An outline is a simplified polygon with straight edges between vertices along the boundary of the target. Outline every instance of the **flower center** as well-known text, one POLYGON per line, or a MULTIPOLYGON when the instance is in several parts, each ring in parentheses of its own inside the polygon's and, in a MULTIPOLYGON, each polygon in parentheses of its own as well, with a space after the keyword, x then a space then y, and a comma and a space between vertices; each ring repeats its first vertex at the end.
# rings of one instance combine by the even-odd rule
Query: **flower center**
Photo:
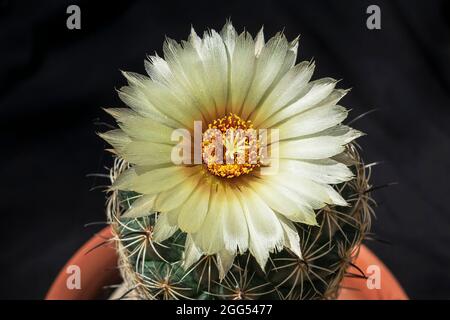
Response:
POLYGON ((235 114, 230 113, 229 115, 215 120, 208 125, 208 129, 203 133, 202 152, 203 161, 209 172, 217 176, 225 178, 233 178, 249 173, 256 167, 260 166, 259 160, 257 136, 251 121, 245 121, 235 114))

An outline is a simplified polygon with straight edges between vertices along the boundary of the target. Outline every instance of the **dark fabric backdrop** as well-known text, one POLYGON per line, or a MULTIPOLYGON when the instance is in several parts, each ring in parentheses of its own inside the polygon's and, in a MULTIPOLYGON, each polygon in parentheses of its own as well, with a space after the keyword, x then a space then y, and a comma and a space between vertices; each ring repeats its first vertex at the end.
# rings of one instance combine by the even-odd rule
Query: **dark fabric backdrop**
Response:
POLYGON ((374 195, 379 204, 373 230, 380 240, 367 243, 393 271, 411 298, 450 298, 450 211, 448 207, 450 150, 450 98, 450 2, 437 0, 419 1, 266 1, 180 2, 128 1, 103 3, 96 1, 10 1, 0 0, 0 116, 1 144, 0 188, 1 196, 0 298, 43 298, 51 282, 65 262, 80 245, 99 230, 100 226, 84 227, 85 222, 104 221, 104 193, 89 188, 106 184, 106 179, 85 177, 91 173, 105 173, 111 159, 104 152, 105 145, 94 132, 107 130, 101 122, 111 122, 99 107, 122 106, 114 90, 125 83, 118 69, 144 73, 143 61, 147 53, 160 53, 165 35, 178 40, 187 38, 191 24, 200 31, 206 28, 221 28, 227 18, 231 18, 239 30, 245 28, 255 34, 262 24, 269 36, 283 28, 290 39, 301 33, 299 60, 315 59, 317 66, 315 78, 326 76, 342 79, 340 86, 354 88, 342 103, 352 109, 351 118, 374 108, 378 110, 356 122, 355 126, 368 134, 360 140, 366 162, 385 161, 372 172, 375 186, 396 181, 398 185, 376 191, 374 195), (381 7, 382 30, 371 31, 366 28, 366 9, 372 3, 381 7), (80 5, 82 29, 70 31, 66 28, 66 7, 74 3, 80 5))

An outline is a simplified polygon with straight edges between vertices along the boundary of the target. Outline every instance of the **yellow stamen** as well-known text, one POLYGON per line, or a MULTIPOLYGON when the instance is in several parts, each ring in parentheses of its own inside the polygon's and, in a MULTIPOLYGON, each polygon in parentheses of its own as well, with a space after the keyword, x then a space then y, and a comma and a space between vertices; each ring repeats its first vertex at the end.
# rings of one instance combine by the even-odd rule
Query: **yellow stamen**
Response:
POLYGON ((251 172, 256 167, 260 166, 259 161, 257 140, 256 135, 253 130, 253 126, 250 120, 246 121, 231 112, 229 115, 215 120, 208 125, 208 129, 218 129, 221 135, 223 147, 222 154, 223 159, 219 159, 220 155, 215 149, 216 136, 204 137, 202 144, 202 151, 203 161, 209 172, 217 176, 225 178, 234 178, 251 172))

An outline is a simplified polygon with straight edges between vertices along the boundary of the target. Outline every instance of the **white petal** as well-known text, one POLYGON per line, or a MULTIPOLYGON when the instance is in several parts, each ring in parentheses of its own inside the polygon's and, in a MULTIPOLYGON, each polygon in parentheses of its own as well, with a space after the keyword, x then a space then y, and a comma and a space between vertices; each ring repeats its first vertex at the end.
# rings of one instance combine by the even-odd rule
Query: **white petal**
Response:
POLYGON ((270 128, 275 125, 279 122, 289 118, 299 113, 309 109, 317 105, 331 94, 336 84, 336 80, 329 78, 324 78, 311 82, 309 85, 309 91, 297 100, 288 106, 282 109, 278 112, 266 120, 262 122, 261 126, 265 128, 270 128))
POLYGON ((288 66, 289 64, 289 69, 293 67, 295 64, 297 57, 299 44, 299 40, 300 36, 297 36, 296 38, 289 43, 289 47, 287 56, 285 60, 285 62, 288 66))
POLYGON ((166 191, 159 193, 156 199, 154 207, 156 211, 163 212, 172 210, 181 206, 184 204, 191 194, 196 188, 200 179, 202 178, 203 174, 202 172, 195 174, 179 184, 173 188, 166 191))
MULTIPOLYGON (((165 44, 165 49, 168 59, 171 59, 171 65, 163 59, 157 56, 149 58, 151 62, 146 61, 146 70, 154 81, 158 83, 163 92, 174 104, 198 120, 206 119, 201 109, 201 103, 199 103, 193 93, 193 89, 199 87, 193 83, 195 76, 190 74, 186 69, 200 63, 200 58, 191 45, 188 45, 184 48, 172 40, 168 39, 165 44), (181 99, 174 99, 178 97, 184 97, 181 99)), ((154 101, 157 108, 160 104, 164 109, 164 100, 159 99, 160 103, 156 102, 150 97, 149 101, 154 101)), ((166 112, 163 108, 162 113, 166 112)))
MULTIPOLYGON (((281 173, 277 175, 265 176, 263 178, 264 184, 268 185, 272 188, 278 190, 286 195, 290 199, 296 202, 300 209, 300 212, 303 212, 304 219, 303 223, 311 225, 316 225, 317 223, 314 210, 322 208, 325 204, 324 199, 328 199, 328 197, 325 190, 320 189, 321 193, 317 196, 314 192, 308 193, 308 191, 303 190, 305 187, 301 182, 298 185, 296 182, 286 181, 287 175, 281 173)), ((309 188, 308 183, 305 188, 309 188)), ((311 180, 306 182, 311 183, 311 180)), ((295 221, 295 218, 290 220, 295 221)), ((315 184, 313 187, 317 187, 315 184)))
POLYGON ((136 169, 134 168, 129 168, 121 173, 114 182, 111 187, 112 190, 122 190, 131 191, 130 187, 133 182, 137 177, 136 169))
POLYGON ((236 256, 235 254, 226 250, 223 250, 218 253, 217 254, 217 262, 219 273, 219 279, 221 280, 225 278, 225 276, 229 270, 232 266, 235 258, 236 256))
MULTIPOLYGON (((145 194, 152 194, 161 192, 172 188, 187 179, 192 175, 201 170, 200 166, 193 167, 175 166, 157 169, 144 173, 140 175, 136 175, 132 178, 127 180, 122 190, 130 190, 145 194)), ((117 188, 122 189, 117 186, 117 188)))
POLYGON ((149 57, 149 61, 144 62, 146 70, 151 79, 167 85, 170 84, 173 79, 172 71, 171 71, 169 66, 165 60, 157 55, 149 57))
POLYGON ((285 216, 290 220, 307 224, 314 225, 316 224, 315 213, 307 204, 302 203, 298 200, 299 196, 293 192, 279 184, 271 182, 268 180, 260 179, 259 181, 255 179, 248 182, 250 187, 263 199, 267 205, 275 211, 285 216))
POLYGON ((363 135, 361 132, 344 126, 337 126, 316 134, 313 136, 301 138, 296 140, 282 141, 279 144, 279 154, 280 158, 293 159, 322 159, 334 156, 344 151, 346 144, 363 135))
POLYGON ((222 229, 223 225, 223 219, 224 215, 227 211, 227 203, 223 187, 221 184, 216 184, 217 188, 213 185, 211 193, 210 207, 206 217, 200 229, 196 233, 192 234, 193 239, 195 243, 201 250, 205 254, 211 255, 219 252, 225 248, 222 229))
POLYGON ((224 217, 223 226, 223 230, 225 246, 227 250, 233 253, 238 249, 241 254, 247 251, 248 247, 249 240, 249 236, 247 224, 244 212, 241 204, 239 200, 231 189, 232 187, 228 185, 225 185, 225 189, 228 206, 228 212, 225 213, 224 217))
POLYGON ((245 187, 242 187, 242 192, 236 192, 236 193, 240 200, 245 214, 249 230, 250 240, 249 250, 264 271, 264 268, 270 253, 276 250, 281 250, 284 240, 283 230, 275 214, 256 193, 249 188, 245 187))
POLYGON ((327 106, 314 108, 295 116, 279 126, 280 141, 286 139, 298 137, 313 134, 324 130, 341 123, 348 115, 347 109, 341 106, 337 106, 330 107, 327 106))
POLYGON ((292 141, 286 141, 280 142, 280 158, 293 159, 321 159, 333 156, 344 151, 344 144, 339 143, 340 141, 335 138, 325 136, 312 138, 296 140, 292 141))
POLYGON ((172 210, 167 212, 168 213, 164 213, 167 217, 167 221, 170 226, 178 227, 177 221, 180 213, 180 207, 177 208, 172 210))
POLYGON ((144 141, 133 141, 129 143, 121 150, 120 155, 122 157, 129 163, 144 166, 148 166, 164 164, 172 164, 171 154, 174 147, 173 145, 164 144, 144 141))
POLYGON ((308 179, 297 176, 296 175, 294 180, 291 173, 279 173, 278 175, 270 176, 266 176, 265 179, 281 185, 292 190, 299 195, 299 201, 309 204, 312 208, 317 209, 321 208, 327 204, 331 204, 346 205, 346 202, 342 198, 333 188, 328 185, 318 183, 308 179))
POLYGON ((210 180, 206 179, 201 181, 199 186, 197 187, 189 198, 184 204, 181 209, 180 215, 178 217, 178 224, 181 230, 188 233, 195 233, 200 228, 203 223, 207 213, 209 205, 211 188, 210 180))
POLYGON ((330 202, 328 203, 342 206, 347 206, 349 205, 345 199, 332 187, 329 185, 323 184, 321 185, 325 188, 328 195, 330 199, 330 202))
POLYGON ((186 96, 183 91, 180 95, 174 90, 172 86, 167 86, 153 81, 149 81, 142 90, 145 93, 146 97, 162 114, 175 120, 185 128, 192 129, 194 124, 194 120, 203 120, 203 116, 195 104, 192 103, 188 96, 186 96))
POLYGON ((133 109, 129 108, 104 108, 103 110, 113 117, 117 120, 123 119, 134 116, 134 117, 139 116, 139 113, 135 112, 133 109))
POLYGON ((153 240, 156 242, 161 242, 169 238, 177 231, 178 227, 176 226, 170 225, 167 213, 160 213, 157 215, 157 219, 154 227, 153 234, 153 240))
POLYGON ((158 143, 175 144, 176 142, 171 141, 171 136, 174 129, 160 122, 153 119, 140 116, 130 111, 132 109, 116 109, 107 109, 105 110, 115 117, 121 129, 130 137, 135 140, 149 141, 158 143))
POLYGON ((144 195, 139 198, 135 200, 123 215, 124 218, 134 218, 151 215, 150 214, 154 211, 154 206, 156 195, 144 195))
POLYGON ((220 33, 221 36, 226 46, 229 56, 232 57, 236 43, 237 33, 231 22, 232 21, 227 21, 220 33))
POLYGON ((142 116, 151 118, 161 122, 171 127, 176 128, 180 127, 180 123, 169 117, 163 113, 158 110, 148 99, 146 94, 142 91, 143 83, 140 88, 135 85, 125 86, 121 88, 118 92, 120 99, 124 102, 131 108, 135 111, 142 116))
POLYGON ((239 113, 246 97, 253 78, 255 67, 254 44, 253 40, 250 34, 246 32, 244 32, 238 36, 232 57, 232 60, 230 68, 230 94, 228 110, 234 113, 239 113))
POLYGON ((258 33, 255 39, 254 54, 257 58, 259 56, 265 44, 264 34, 263 30, 263 26, 258 33))
POLYGON ((273 90, 255 112, 252 116, 252 120, 256 128, 265 120, 285 106, 307 93, 309 88, 308 83, 312 76, 314 69, 314 64, 306 61, 295 66, 284 75, 282 79, 278 82, 273 90))
POLYGON ((205 80, 206 88, 214 100, 216 112, 216 117, 223 116, 225 113, 225 107, 227 103, 228 85, 228 61, 227 50, 221 36, 216 31, 212 30, 210 32, 206 32, 203 38, 201 45, 196 47, 199 54, 205 70, 204 76, 205 80))
POLYGON ((277 86, 279 81, 283 78, 286 74, 295 64, 297 55, 298 45, 298 37, 292 41, 288 44, 288 47, 284 61, 275 79, 272 83, 270 87, 268 89, 269 92, 273 90, 275 86, 277 86))
POLYGON ((284 246, 291 250, 294 253, 300 258, 302 258, 301 250, 300 245, 300 240, 299 235, 293 223, 284 217, 280 215, 278 215, 279 220, 282 227, 284 231, 284 246))
POLYGON ((256 62, 255 72, 251 86, 241 112, 240 114, 241 118, 246 119, 254 110, 268 89, 273 83, 283 65, 289 45, 284 35, 278 34, 269 40, 267 44, 263 47, 259 56, 256 62))
POLYGON ((292 174, 304 177, 320 183, 329 184, 335 184, 347 181, 353 178, 353 174, 349 168, 346 165, 331 159, 313 160, 292 160, 280 159, 280 171, 286 171, 292 174))
POLYGON ((186 237, 184 254, 183 265, 183 269, 187 269, 201 258, 202 254, 201 250, 197 247, 193 241, 191 236, 188 234, 186 237))
POLYGON ((114 129, 103 133, 98 133, 99 136, 110 144, 115 149, 117 153, 121 153, 123 149, 127 144, 131 142, 131 140, 122 130, 118 129, 114 129))
MULTIPOLYGON (((167 63, 172 71, 173 78, 174 83, 179 84, 179 88, 183 94, 181 95, 187 104, 197 109, 209 123, 215 117, 215 103, 208 89, 208 84, 205 78, 206 71, 198 51, 194 46, 199 41, 201 45, 201 39, 196 35, 193 29, 189 38, 189 42, 185 42, 181 45, 171 39, 167 39, 163 46, 164 56, 167 63)), ((197 116, 193 120, 200 120, 197 116)))

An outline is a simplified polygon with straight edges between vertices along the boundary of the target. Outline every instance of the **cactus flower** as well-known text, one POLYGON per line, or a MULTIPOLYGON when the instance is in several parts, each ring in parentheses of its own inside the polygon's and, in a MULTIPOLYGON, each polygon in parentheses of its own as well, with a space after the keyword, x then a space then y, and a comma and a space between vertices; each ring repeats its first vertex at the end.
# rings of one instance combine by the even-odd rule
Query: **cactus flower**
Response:
POLYGON ((119 90, 120 99, 130 108, 113 108, 105 110, 117 120, 119 128, 100 134, 113 147, 112 151, 128 164, 128 168, 119 174, 110 190, 134 192, 134 200, 121 216, 125 218, 138 218, 155 214, 152 240, 161 243, 179 231, 186 234, 183 257, 183 267, 188 268, 204 255, 215 256, 223 279, 237 256, 249 252, 263 270, 271 254, 286 249, 302 259, 301 236, 298 225, 306 225, 318 228, 317 211, 327 206, 350 206, 335 186, 355 178, 343 156, 348 144, 362 133, 342 124, 349 111, 338 103, 348 90, 336 89, 337 81, 328 77, 311 81, 315 65, 308 61, 297 63, 298 38, 289 42, 281 32, 266 41, 262 29, 254 39, 248 32, 238 33, 229 21, 220 32, 210 30, 201 37, 192 29, 187 41, 178 42, 168 39, 164 42, 163 57, 151 55, 145 63, 146 75, 124 72, 128 84, 119 90), (197 153, 201 155, 200 163, 174 163, 174 150, 179 144, 179 139, 173 139, 173 133, 181 129, 192 148, 192 154, 197 153), (262 142, 257 140, 252 151, 250 138, 241 132, 249 130, 277 130, 277 153, 273 147, 264 158, 262 154, 262 142), (220 135, 195 141, 195 123, 201 123, 203 133, 208 129, 215 129, 220 135), (276 171, 262 175, 263 169, 269 168, 276 155, 278 161, 276 171), (209 149, 218 140, 223 140, 223 150, 209 149), (241 154, 247 160, 239 162, 226 160, 236 160, 241 154), (248 161, 251 155, 255 156, 252 162, 248 161))

